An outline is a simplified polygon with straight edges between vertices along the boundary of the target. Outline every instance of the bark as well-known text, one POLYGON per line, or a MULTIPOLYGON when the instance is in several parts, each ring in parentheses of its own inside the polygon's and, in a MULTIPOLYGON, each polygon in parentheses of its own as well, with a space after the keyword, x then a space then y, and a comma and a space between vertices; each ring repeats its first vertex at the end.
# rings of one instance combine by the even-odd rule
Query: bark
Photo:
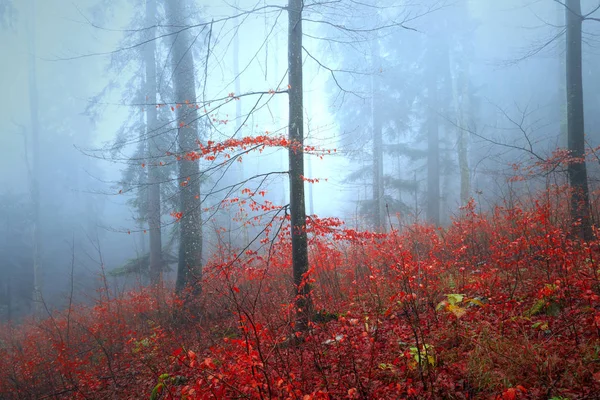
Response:
POLYGON ((429 222, 435 225, 440 225, 440 195, 439 142, 438 92, 438 73, 433 49, 430 49, 429 67, 430 71, 428 78, 428 105, 427 138, 428 143, 427 164, 427 218, 429 222))
MULTIPOLYGON (((374 221, 374 226, 375 230, 381 232, 385 231, 384 187, 383 184, 383 148, 382 127, 381 118, 378 112, 378 94, 376 88, 377 87, 374 74, 371 77, 371 120, 373 144, 373 175, 372 190, 374 221)), ((376 67, 376 61, 379 57, 379 52, 378 39, 375 39, 371 47, 371 65, 373 71, 376 67)))
MULTIPOLYGON (((155 56, 156 48, 156 41, 152 40, 156 34, 155 29, 151 27, 148 31, 148 41, 144 50, 146 98, 147 105, 146 110, 146 144, 148 163, 148 210, 147 218, 149 229, 149 244, 150 248, 149 269, 150 281, 152 285, 160 285, 162 278, 162 269, 163 265, 162 256, 160 179, 159 173, 158 159, 160 152, 156 141, 158 125, 157 108, 153 105, 157 103, 156 60, 155 56)), ((157 5, 155 0, 146 0, 146 27, 156 26, 157 5)))
POLYGON ((303 81, 302 58, 302 14, 303 0, 289 0, 288 7, 288 45, 289 97, 289 139, 292 144, 289 151, 290 212, 292 251, 293 279, 296 290, 297 330, 306 330, 312 309, 310 294, 311 287, 304 279, 308 269, 308 246, 307 242, 304 182, 302 178, 304 174, 303 149, 303 81))
MULTIPOLYGON (((234 35, 233 48, 233 64, 235 80, 235 95, 241 95, 241 79, 239 65, 239 54, 240 50, 239 43, 239 31, 234 35)), ((236 134, 241 136, 242 122, 242 105, 241 100, 236 100, 236 134)), ((242 234, 243 245, 242 247, 246 246, 249 242, 248 227, 243 221, 240 226, 242 234)), ((237 176, 238 182, 243 182, 245 178, 244 167, 244 162, 237 162, 237 176)), ((234 26, 238 26, 238 18, 236 18, 234 26)), ((235 6, 238 7, 238 3, 236 0, 235 6)))
MULTIPOLYGON (((196 100, 194 59, 192 53, 192 42, 189 30, 183 30, 174 36, 171 54, 173 81, 175 95, 178 136, 178 150, 182 156, 178 162, 180 190, 179 199, 180 211, 183 215, 179 222, 180 226, 179 254, 178 271, 176 283, 176 291, 180 294, 187 285, 193 285, 196 290, 200 289, 200 283, 202 272, 202 233, 200 183, 200 173, 199 162, 187 160, 183 155, 188 152, 198 150, 198 115, 195 105, 196 100)), ((182 1, 166 1, 165 6, 169 25, 175 26, 184 26, 186 22, 183 13, 182 1)))
POLYGON ((29 91, 32 145, 32 156, 31 195, 33 206, 33 281, 34 287, 33 292, 34 312, 38 317, 41 313, 42 305, 42 255, 41 217, 40 184, 40 135, 39 112, 37 78, 36 53, 36 32, 34 19, 36 15, 36 0, 30 0, 28 41, 29 53, 29 91))
POLYGON ((468 63, 463 54, 458 54, 458 59, 455 63, 455 53, 447 48, 451 72, 455 68, 456 70, 451 79, 452 81, 453 101, 456 115, 458 160, 460 175, 460 197, 461 205, 464 206, 468 203, 471 197, 471 180, 468 159, 467 134, 470 129, 470 92, 468 70, 468 63))
POLYGON ((566 37, 566 71, 568 148, 571 156, 581 161, 569 163, 568 172, 571 191, 571 216, 575 234, 587 240, 591 239, 592 234, 590 222, 588 185, 587 178, 587 171, 585 162, 584 117, 583 87, 582 76, 582 17, 580 0, 567 0, 565 9, 567 26, 566 37))
MULTIPOLYGON (((554 110, 560 118, 559 123, 559 135, 558 146, 562 148, 567 148, 568 144, 567 129, 567 120, 566 105, 565 101, 566 97, 566 84, 565 80, 566 72, 565 56, 566 50, 566 41, 559 40, 557 44, 557 52, 558 72, 557 76, 558 80, 557 89, 557 108, 554 110)), ((565 24, 564 6, 558 2, 556 4, 556 21, 555 25, 561 29, 565 24)))
MULTIPOLYGON (((240 50, 239 45, 239 30, 235 35, 233 41, 233 64, 235 80, 235 95, 241 95, 241 80, 239 68, 239 54, 240 50)), ((242 119, 241 101, 239 99, 236 103, 236 133, 240 134, 239 133, 241 129, 242 119)), ((244 180, 244 170, 243 163, 237 163, 238 173, 238 179, 240 182, 244 180)), ((238 27, 238 18, 236 18, 234 25, 238 27)), ((236 9, 238 6, 237 1, 236 3, 236 9)))

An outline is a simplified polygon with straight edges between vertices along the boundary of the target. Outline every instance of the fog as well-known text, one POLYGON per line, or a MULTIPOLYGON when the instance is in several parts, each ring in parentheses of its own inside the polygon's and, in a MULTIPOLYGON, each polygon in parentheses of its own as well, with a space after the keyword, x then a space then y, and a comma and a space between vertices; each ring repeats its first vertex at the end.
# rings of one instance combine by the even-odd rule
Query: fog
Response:
MULTIPOLYGON (((7 321, 30 315, 36 307, 34 286, 38 284, 45 309, 63 308, 69 301, 92 302, 105 284, 117 291, 149 283, 147 265, 139 259, 150 252, 147 201, 149 190, 147 144, 151 137, 161 154, 149 157, 160 162, 161 197, 160 226, 169 282, 176 279, 179 183, 175 158, 166 154, 178 152, 176 82, 181 73, 195 88, 196 99, 184 99, 198 108, 198 139, 204 146, 234 138, 288 135, 288 21, 284 1, 256 2, 186 1, 182 20, 176 26, 167 20, 162 0, 157 1, 156 25, 147 24, 145 0, 0 0, 0 238, 0 319, 7 321), (193 40, 187 51, 193 56, 193 70, 173 67, 173 38, 179 37, 183 27, 193 40), (148 101, 145 51, 151 43, 155 46, 156 103, 148 101), (147 129, 148 108, 156 109, 157 129, 147 129)), ((549 157, 557 147, 566 147, 565 6, 553 0, 469 0, 343 1, 305 3, 303 74, 305 145, 317 149, 305 155, 305 177, 319 182, 306 183, 306 214, 340 218, 353 228, 373 230, 401 228, 418 221, 447 226, 471 197, 484 210, 545 185, 544 177, 523 182, 509 179, 522 167, 549 157)), ((218 160, 199 160, 204 261, 209 259, 225 236, 233 248, 244 249, 261 230, 260 224, 242 230, 243 219, 251 220, 259 211, 236 217, 237 208, 223 206, 230 198, 243 197, 245 187, 280 207, 289 204, 288 150, 268 145, 263 151, 248 151, 225 166, 218 160)), ((600 145, 597 129, 600 125, 599 22, 585 21, 583 29, 583 70, 586 140, 590 149, 600 145)), ((595 11, 596 0, 582 0, 583 13, 595 11)), ((588 163, 591 183, 597 175, 597 163, 588 163)))

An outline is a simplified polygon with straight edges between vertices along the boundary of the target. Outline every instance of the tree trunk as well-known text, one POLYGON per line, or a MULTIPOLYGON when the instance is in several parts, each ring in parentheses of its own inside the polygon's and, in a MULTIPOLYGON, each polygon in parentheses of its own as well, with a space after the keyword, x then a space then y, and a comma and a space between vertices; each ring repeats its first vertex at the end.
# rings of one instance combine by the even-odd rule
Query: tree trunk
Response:
MULTIPOLYGON (((565 78, 566 74, 565 55, 566 51, 565 47, 566 41, 559 40, 557 44, 557 60, 558 66, 557 103, 557 108, 554 110, 560 118, 558 127, 559 131, 558 146, 565 149, 568 145, 567 126, 567 120, 566 105, 565 101, 566 97, 566 85, 565 78)), ((557 31, 565 26, 565 19, 564 6, 558 2, 556 4, 556 23, 557 31)))
POLYGON ((454 60, 455 55, 453 51, 449 49, 446 43, 446 50, 448 54, 452 84, 453 98, 454 107, 456 115, 458 160, 460 175, 460 197, 461 205, 464 206, 469 202, 471 195, 471 188, 470 171, 468 161, 467 136, 470 126, 470 94, 468 70, 468 62, 465 58, 465 54, 458 54, 458 60, 454 60), (453 75, 452 72, 455 67, 457 69, 453 75))
POLYGON ((430 47, 429 51, 430 55, 428 63, 430 71, 428 78, 428 104, 427 139, 428 143, 427 164, 427 217, 428 221, 436 226, 440 224, 440 180, 439 157, 439 129, 438 106, 438 75, 435 57, 435 52, 430 47))
POLYGON ((31 123, 32 153, 31 195, 33 206, 33 289, 34 312, 36 316, 40 316, 42 308, 42 252, 41 219, 40 188, 40 143, 39 134, 40 130, 37 79, 36 52, 36 25, 34 20, 36 16, 36 0, 30 0, 29 20, 30 22, 28 35, 29 59, 29 94, 31 123))
POLYGON ((374 229, 379 232, 385 231, 384 187, 383 182, 383 144, 381 119, 378 112, 378 98, 377 83, 375 82, 376 64, 379 57, 379 51, 378 40, 376 37, 371 46, 371 67, 372 71, 371 80, 371 121, 373 145, 372 151, 373 153, 373 176, 372 189, 374 224, 374 229))
MULTIPOLYGON (((181 217, 180 224, 179 257, 176 285, 176 292, 181 293, 185 287, 193 284, 198 291, 202 272, 202 233, 199 161, 186 160, 185 154, 198 149, 198 114, 196 109, 195 72, 191 38, 189 30, 181 30, 174 38, 171 54, 172 68, 176 107, 176 112, 178 131, 178 150, 181 156, 178 162, 180 191, 179 197, 181 217)), ((167 13, 168 23, 173 26, 184 26, 186 22, 183 13, 182 3, 178 1, 166 1, 165 6, 167 13)))
MULTIPOLYGON (((233 39, 233 64, 235 80, 234 84, 235 88, 235 95, 238 96, 241 94, 241 80, 239 66, 239 55, 240 51, 239 44, 239 31, 237 31, 233 39)), ((242 115, 241 102, 239 99, 236 103, 236 134, 240 133, 242 125, 242 115)), ((237 163, 238 180, 241 182, 244 180, 244 164, 240 162, 241 163, 237 163)), ((235 18, 234 26, 238 26, 238 18, 235 18)), ((237 10, 238 2, 236 1, 235 5, 237 10)))
POLYGON ((587 173, 585 161, 583 84, 582 79, 582 20, 580 0, 567 0, 565 9, 567 26, 566 35, 566 75, 567 97, 567 116, 568 146, 571 156, 577 158, 579 161, 569 163, 568 172, 571 191, 571 215, 574 226, 574 233, 588 241, 592 235, 590 221, 587 173))
POLYGON ((304 174, 303 151, 303 84, 302 77, 303 73, 302 60, 302 14, 303 0, 289 0, 288 7, 288 60, 289 82, 289 137, 291 144, 289 151, 290 212, 291 222, 291 230, 293 277, 296 290, 296 307, 297 313, 296 330, 306 330, 312 309, 312 304, 310 296, 310 285, 304 279, 308 269, 308 250, 306 226, 304 183, 302 178, 304 174))
MULTIPOLYGON (((239 42, 239 31, 237 31, 234 37, 233 46, 233 64, 235 80, 235 86, 234 90, 237 97, 241 94, 241 80, 239 62, 239 55, 240 51, 239 42)), ((242 122, 242 105, 241 100, 236 100, 236 134, 241 136, 242 122)), ((240 226, 242 234, 242 248, 246 246, 249 242, 248 226, 242 221, 240 226)), ((238 182, 243 182, 245 178, 244 167, 244 162, 237 162, 237 176, 238 182)), ((236 18, 234 25, 238 27, 238 18, 236 18)), ((238 1, 235 2, 236 10, 238 6, 238 1)))
POLYGON ((148 209, 147 219, 149 227, 149 243, 150 247, 149 268, 150 281, 152 285, 160 285, 162 278, 162 269, 163 265, 162 258, 161 217, 161 206, 160 181, 158 161, 161 155, 156 141, 158 125, 157 110, 155 106, 157 102, 156 61, 155 55, 156 49, 155 32, 155 28, 148 28, 156 25, 157 5, 155 0, 146 0, 146 25, 148 29, 148 42, 145 46, 145 70, 146 78, 145 82, 146 90, 146 145, 148 163, 148 209))

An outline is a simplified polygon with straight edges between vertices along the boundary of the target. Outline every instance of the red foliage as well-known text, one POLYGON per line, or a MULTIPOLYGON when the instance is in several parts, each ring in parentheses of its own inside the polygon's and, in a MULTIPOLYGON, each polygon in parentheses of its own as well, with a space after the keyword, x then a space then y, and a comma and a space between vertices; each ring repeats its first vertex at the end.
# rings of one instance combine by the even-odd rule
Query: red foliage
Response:
POLYGON ((206 266, 202 292, 195 307, 182 307, 183 302, 154 289, 145 289, 117 299, 104 298, 94 307, 75 307, 42 321, 28 321, 18 328, 5 327, 0 334, 0 397, 9 399, 136 398, 174 399, 245 398, 320 399, 356 398, 547 399, 552 397, 591 398, 600 391, 600 292, 599 239, 586 244, 569 236, 563 193, 558 191, 543 196, 531 207, 496 208, 492 214, 480 215, 472 202, 446 230, 420 225, 382 235, 349 229, 338 219, 307 218, 312 268, 304 279, 312 284, 316 313, 308 333, 293 333, 294 303, 289 297, 291 276, 289 229, 276 229, 272 220, 265 248, 245 251, 241 256, 217 251, 206 266))

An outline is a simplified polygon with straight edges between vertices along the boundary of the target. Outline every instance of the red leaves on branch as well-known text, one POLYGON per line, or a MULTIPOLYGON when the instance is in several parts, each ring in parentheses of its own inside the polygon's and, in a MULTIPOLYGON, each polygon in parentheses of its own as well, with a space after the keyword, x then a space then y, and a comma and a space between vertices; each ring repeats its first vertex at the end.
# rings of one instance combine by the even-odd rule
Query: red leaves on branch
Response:
POLYGON ((183 212, 171 212, 170 215, 178 222, 183 216, 183 212))

